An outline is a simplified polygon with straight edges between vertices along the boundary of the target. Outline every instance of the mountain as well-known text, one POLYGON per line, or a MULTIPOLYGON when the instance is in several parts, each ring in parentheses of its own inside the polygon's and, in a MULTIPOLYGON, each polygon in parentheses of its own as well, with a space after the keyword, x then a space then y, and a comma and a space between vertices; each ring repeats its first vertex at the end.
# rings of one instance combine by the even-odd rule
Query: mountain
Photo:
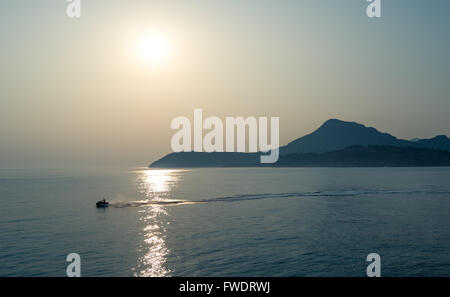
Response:
POLYGON ((351 146, 341 150, 323 153, 309 153, 282 155, 276 164, 261 164, 258 153, 247 154, 245 153, 202 153, 194 152, 172 153, 157 161, 150 165, 151 168, 187 168, 210 167, 375 167, 398 166, 406 167, 411 166, 450 166, 450 152, 430 149, 392 146, 351 146))
MULTIPOLYGON (((354 164, 373 164, 368 166, 414 166, 435 166, 439 165, 446 166, 446 152, 450 152, 450 139, 443 134, 430 139, 414 139, 414 141, 403 140, 355 122, 348 122, 335 119, 330 119, 312 133, 299 138, 280 148, 280 160, 274 165, 276 166, 318 166, 339 166, 350 166, 353 158, 354 164), (362 158, 365 153, 367 159, 362 158), (408 156, 406 160, 402 155, 408 156), (437 164, 435 165, 422 165, 424 164, 437 164), (422 150, 410 150, 412 149, 424 149, 422 150)), ((233 153, 209 153, 188 152, 184 153, 172 153, 153 163, 149 166, 158 168, 197 167, 236 167, 273 166, 259 164, 259 154, 233 153)))
POLYGON ((280 154, 284 155, 296 153, 323 153, 343 149, 352 145, 377 145, 390 146, 409 147, 437 149, 450 151, 450 139, 445 136, 440 136, 430 139, 415 139, 415 141, 410 141, 399 139, 389 134, 380 132, 374 128, 368 127, 355 122, 347 122, 335 119, 330 119, 319 128, 312 133, 297 139, 285 146, 280 148, 280 154))
POLYGON ((450 151, 450 140, 447 136, 443 135, 440 135, 430 139, 420 139, 416 141, 411 144, 412 147, 425 148, 440 150, 450 151))

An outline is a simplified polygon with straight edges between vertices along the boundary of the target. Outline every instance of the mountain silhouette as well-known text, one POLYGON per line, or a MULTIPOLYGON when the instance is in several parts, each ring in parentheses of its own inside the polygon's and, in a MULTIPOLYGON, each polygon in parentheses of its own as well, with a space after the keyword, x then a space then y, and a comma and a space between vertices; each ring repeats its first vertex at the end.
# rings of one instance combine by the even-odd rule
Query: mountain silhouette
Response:
POLYGON ((355 122, 348 122, 335 119, 330 119, 319 128, 310 134, 297 139, 285 146, 280 148, 280 154, 285 155, 297 153, 322 153, 340 150, 353 145, 360 145, 365 146, 370 145, 393 146, 405 147, 426 148, 450 151, 450 139, 445 136, 440 136, 430 139, 417 139, 410 141, 399 139, 387 133, 383 133, 374 128, 365 126, 355 122))
POLYGON ((410 143, 410 146, 420 148, 428 148, 438 150, 450 151, 450 138, 444 135, 440 135, 430 139, 420 139, 414 142, 410 143))
POLYGON ((201 167, 243 167, 266 166, 280 166, 284 167, 293 166, 450 166, 450 140, 446 135, 441 135, 428 139, 415 139, 411 141, 399 139, 387 133, 383 133, 374 128, 365 126, 355 122, 348 122, 335 119, 330 119, 312 133, 299 138, 280 148, 280 160, 275 164, 264 165, 259 162, 260 153, 211 153, 193 152, 175 153, 169 154, 151 164, 150 167, 162 168, 201 167))
POLYGON ((150 167, 155 168, 190 168, 213 167, 380 167, 395 166, 399 167, 422 166, 450 166, 450 152, 446 151, 420 148, 389 146, 382 146, 371 145, 367 146, 351 146, 341 150, 323 153, 299 153, 280 156, 278 161, 274 164, 260 164, 259 153, 214 153, 190 152, 172 153, 151 164, 150 167))

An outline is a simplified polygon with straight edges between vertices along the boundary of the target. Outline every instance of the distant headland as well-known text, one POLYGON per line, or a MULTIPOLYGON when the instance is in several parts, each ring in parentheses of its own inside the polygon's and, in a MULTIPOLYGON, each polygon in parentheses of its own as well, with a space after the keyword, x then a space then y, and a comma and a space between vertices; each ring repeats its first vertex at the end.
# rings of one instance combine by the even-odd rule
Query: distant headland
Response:
POLYGON ((443 135, 428 139, 415 139, 411 141, 399 139, 389 134, 380 132, 374 128, 368 127, 355 122, 348 122, 335 119, 330 119, 312 133, 299 138, 280 148, 280 156, 278 162, 271 164, 260 164, 259 159, 260 153, 238 153, 216 152, 211 153, 199 152, 185 152, 169 154, 151 164, 150 168, 228 167, 372 167, 395 166, 450 166, 450 139, 443 135))

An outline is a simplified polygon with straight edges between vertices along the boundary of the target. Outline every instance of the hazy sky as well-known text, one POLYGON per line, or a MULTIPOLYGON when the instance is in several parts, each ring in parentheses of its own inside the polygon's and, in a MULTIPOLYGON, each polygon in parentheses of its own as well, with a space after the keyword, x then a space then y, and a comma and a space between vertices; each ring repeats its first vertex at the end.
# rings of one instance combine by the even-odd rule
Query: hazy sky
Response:
POLYGON ((170 151, 170 140, 174 132, 170 128, 171 119, 178 116, 193 117, 193 108, 202 108, 206 116, 280 116, 280 142, 284 144, 311 131, 330 118, 360 122, 401 138, 430 137, 440 134, 450 135, 450 33, 450 0, 382 0, 382 19, 369 19, 365 13, 368 3, 364 0, 294 0, 290 1, 240 0, 205 1, 82 0, 82 15, 80 19, 69 19, 66 15, 67 2, 63 0, 0 1, 0 168, 86 166, 145 166, 170 151), (143 36, 161 35, 169 49, 163 60, 156 62, 147 61, 139 49, 143 36))

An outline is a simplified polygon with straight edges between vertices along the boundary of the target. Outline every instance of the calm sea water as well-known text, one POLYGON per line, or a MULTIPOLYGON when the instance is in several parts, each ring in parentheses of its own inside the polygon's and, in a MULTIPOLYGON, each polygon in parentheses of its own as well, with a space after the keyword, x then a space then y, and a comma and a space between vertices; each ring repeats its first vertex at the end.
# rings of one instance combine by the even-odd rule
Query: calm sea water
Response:
POLYGON ((450 168, 294 168, 284 169, 257 168, 253 169, 133 170, 0 170, 0 276, 65 276, 67 254, 80 253, 82 276, 366 276, 366 258, 369 253, 378 253, 381 257, 381 271, 383 276, 450 276, 450 168), (106 194, 113 203, 108 209, 97 209, 94 204, 106 194))

